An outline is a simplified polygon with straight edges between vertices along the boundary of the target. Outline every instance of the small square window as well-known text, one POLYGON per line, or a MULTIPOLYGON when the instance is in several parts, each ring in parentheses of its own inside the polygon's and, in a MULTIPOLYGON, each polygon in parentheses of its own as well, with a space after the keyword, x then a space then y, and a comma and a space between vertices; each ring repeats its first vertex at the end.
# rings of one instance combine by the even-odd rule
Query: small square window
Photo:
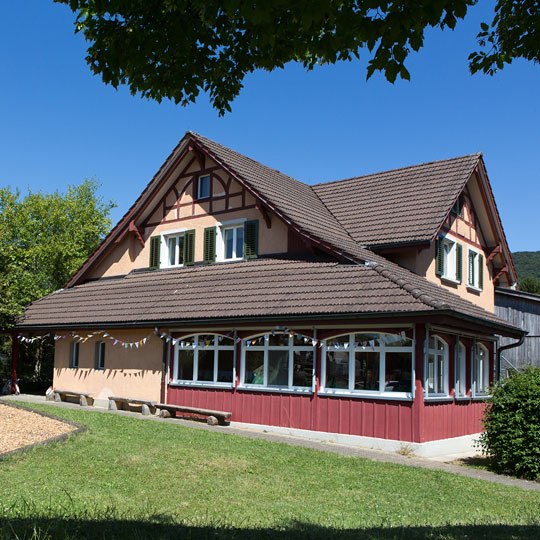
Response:
POLYGON ((79 368, 79 343, 77 342, 72 342, 71 344, 70 342, 69 361, 69 367, 75 369, 79 368))
POLYGON ((102 341, 96 343, 95 352, 95 369, 99 369, 101 370, 105 369, 105 355, 106 343, 102 341))
POLYGON ((202 199, 210 197, 210 178, 209 174, 204 176, 200 176, 198 180, 198 199, 202 199))
POLYGON ((224 248, 223 252, 225 260, 229 260, 242 259, 244 254, 244 225, 236 227, 231 227, 223 229, 223 238, 224 248))

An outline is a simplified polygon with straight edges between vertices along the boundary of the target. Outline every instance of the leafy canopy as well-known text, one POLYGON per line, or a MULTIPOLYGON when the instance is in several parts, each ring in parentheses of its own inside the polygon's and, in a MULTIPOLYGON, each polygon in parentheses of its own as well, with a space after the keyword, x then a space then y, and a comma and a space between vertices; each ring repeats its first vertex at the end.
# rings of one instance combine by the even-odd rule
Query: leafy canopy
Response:
MULTIPOLYGON (((129 85, 131 92, 159 102, 164 98, 185 105, 195 101, 201 91, 208 92, 211 102, 221 115, 230 110, 230 103, 240 93, 244 76, 258 69, 272 70, 292 61, 300 62, 308 71, 318 64, 330 64, 359 57, 363 48, 371 55, 367 69, 367 78, 380 70, 392 84, 398 76, 408 80, 410 76, 404 62, 411 51, 418 51, 423 45, 425 28, 454 28, 457 19, 465 17, 468 7, 475 4, 477 0, 428 0, 406 1, 364 0, 273 0, 269 2, 249 2, 235 0, 54 0, 69 6, 76 15, 76 31, 80 31, 91 44, 88 50, 87 62, 94 73, 116 88, 122 84, 129 85)), ((493 49, 471 55, 471 70, 492 73, 516 56, 538 61, 538 1, 500 0, 496 7, 496 15, 491 27, 484 23, 478 37, 481 44, 493 49)))
POLYGON ((97 193, 99 185, 96 181, 87 179, 80 186, 69 186, 66 194, 57 193, 49 194, 29 192, 23 199, 18 191, 12 191, 9 187, 0 189, 0 327, 7 328, 12 324, 15 316, 21 313, 27 304, 62 287, 99 244, 111 227, 110 212, 116 205, 110 201, 104 203, 97 193))

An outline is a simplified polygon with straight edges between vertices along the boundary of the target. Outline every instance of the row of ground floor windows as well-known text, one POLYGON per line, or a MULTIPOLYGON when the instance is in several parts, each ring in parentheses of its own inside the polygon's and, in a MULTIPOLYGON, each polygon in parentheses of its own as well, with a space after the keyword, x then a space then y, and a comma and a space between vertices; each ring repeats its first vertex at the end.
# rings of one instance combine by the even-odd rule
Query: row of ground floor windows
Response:
MULTIPOLYGON (((388 394, 406 397, 412 394, 414 366, 414 341, 403 334, 355 333, 336 337, 323 342, 321 353, 320 393, 333 394, 388 394)), ((275 333, 242 340, 239 379, 239 386, 243 388, 285 390, 311 392, 315 386, 315 361, 317 345, 313 345, 313 339, 301 336, 275 333)), ((233 339, 225 336, 201 334, 182 338, 176 345, 170 377, 172 382, 178 384, 194 384, 233 385, 235 376, 235 344, 233 339)), ((449 345, 438 336, 431 336, 428 341, 425 370, 426 375, 424 385, 427 396, 440 397, 449 395, 449 345)), ((485 395, 489 388, 489 356, 487 348, 481 344, 475 344, 471 351, 471 376, 473 395, 485 395)), ((458 342, 455 357, 454 382, 455 396, 466 397, 467 361, 465 344, 458 342)))
MULTIPOLYGON (((404 334, 374 333, 351 333, 322 341, 319 392, 331 394, 388 395, 410 397, 413 387, 414 359, 414 341, 404 334)), ((239 380, 239 387, 258 389, 262 388, 310 392, 315 388, 315 361, 318 342, 309 337, 275 332, 242 340, 239 380)), ((174 384, 232 386, 235 379, 235 341, 231 337, 215 334, 198 334, 182 338, 176 344, 170 378, 174 384)), ((472 395, 477 396, 486 395, 489 390, 490 374, 489 351, 484 345, 477 343, 471 347, 469 368, 467 362, 467 347, 458 340, 454 358, 454 392, 456 397, 465 397, 467 393, 467 373, 469 369, 472 395)), ((450 359, 448 343, 436 334, 428 338, 426 359, 424 388, 427 397, 446 397, 450 391, 450 359)), ((105 369, 106 342, 95 342, 94 369, 105 369)), ((70 346, 69 368, 79 368, 79 343, 73 342, 70 346)))

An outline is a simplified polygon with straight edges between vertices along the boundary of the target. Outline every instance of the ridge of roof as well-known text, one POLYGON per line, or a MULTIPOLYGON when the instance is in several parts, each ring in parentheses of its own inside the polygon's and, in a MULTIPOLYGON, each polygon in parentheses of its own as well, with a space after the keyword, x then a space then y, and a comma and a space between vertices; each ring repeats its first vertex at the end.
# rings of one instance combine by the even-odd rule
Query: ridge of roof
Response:
POLYGON ((354 176, 341 179, 325 181, 312 184, 313 188, 345 182, 354 180, 358 180, 381 175, 396 173, 407 170, 445 163, 458 161, 470 158, 479 158, 483 155, 482 151, 470 154, 459 156, 415 164, 405 166, 376 172, 358 176, 354 176))

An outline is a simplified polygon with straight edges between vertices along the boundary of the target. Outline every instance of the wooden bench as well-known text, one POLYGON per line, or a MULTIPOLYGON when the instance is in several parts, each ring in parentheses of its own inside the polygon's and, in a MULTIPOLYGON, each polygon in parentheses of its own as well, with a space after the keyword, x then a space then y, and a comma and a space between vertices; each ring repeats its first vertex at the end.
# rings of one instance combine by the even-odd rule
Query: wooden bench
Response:
POLYGON ((154 401, 145 400, 130 398, 114 396, 109 396, 109 401, 108 410, 124 410, 126 405, 141 405, 141 414, 146 415, 155 414, 156 410, 156 402, 154 401))
POLYGON ((167 417, 176 416, 176 413, 186 413, 200 416, 207 417, 207 423, 210 425, 215 425, 219 424, 224 425, 230 420, 232 413, 228 412, 204 409, 192 407, 159 403, 155 405, 157 410, 156 414, 162 417, 167 417))
POLYGON ((56 402, 60 402, 65 401, 65 397, 68 396, 77 397, 81 406, 93 405, 94 399, 92 396, 92 394, 74 391, 66 390, 54 389, 51 394, 47 396, 47 400, 53 400, 56 402))

